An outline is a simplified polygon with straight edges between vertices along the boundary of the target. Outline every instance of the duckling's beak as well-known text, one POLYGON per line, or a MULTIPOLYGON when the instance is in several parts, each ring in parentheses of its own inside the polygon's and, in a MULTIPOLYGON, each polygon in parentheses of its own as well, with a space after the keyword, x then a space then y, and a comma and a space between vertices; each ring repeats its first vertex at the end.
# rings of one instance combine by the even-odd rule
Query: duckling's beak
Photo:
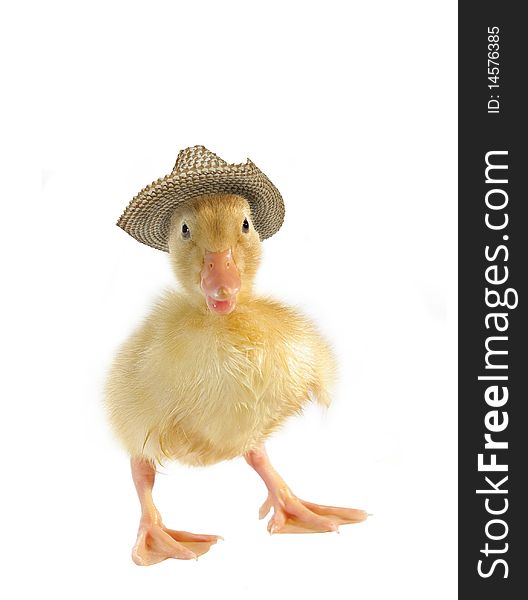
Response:
POLYGON ((231 249, 219 252, 206 252, 204 258, 204 262, 201 274, 201 287, 205 295, 208 308, 213 312, 219 314, 228 314, 232 312, 236 305, 236 297, 240 289, 241 283, 239 272, 232 255, 231 249))

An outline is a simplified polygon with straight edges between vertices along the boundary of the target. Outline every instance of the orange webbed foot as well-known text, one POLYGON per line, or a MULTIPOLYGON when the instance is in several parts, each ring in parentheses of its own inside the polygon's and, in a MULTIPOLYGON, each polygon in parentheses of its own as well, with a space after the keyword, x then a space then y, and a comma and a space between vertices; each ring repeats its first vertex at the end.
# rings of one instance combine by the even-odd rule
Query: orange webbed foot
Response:
POLYGON ((268 524, 268 530, 270 534, 279 533, 313 533, 338 531, 339 525, 357 523, 364 521, 368 515, 365 511, 356 509, 320 505, 302 500, 296 497, 289 489, 281 490, 280 496, 274 501, 270 495, 262 506, 259 512, 259 518, 263 519, 273 506, 274 513, 268 524))
POLYGON ((159 523, 152 523, 140 525, 136 542, 132 551, 132 559, 137 565, 146 566, 158 563, 170 558, 185 560, 195 559, 209 551, 210 547, 223 537, 217 535, 195 534, 183 531, 177 531, 170 529, 159 523))

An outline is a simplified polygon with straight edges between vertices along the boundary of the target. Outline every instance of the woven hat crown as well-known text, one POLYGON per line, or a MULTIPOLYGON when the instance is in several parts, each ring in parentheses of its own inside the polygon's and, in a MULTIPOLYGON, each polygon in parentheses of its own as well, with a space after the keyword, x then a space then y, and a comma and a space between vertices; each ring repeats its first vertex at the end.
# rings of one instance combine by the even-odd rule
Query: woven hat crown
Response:
POLYGON ((228 163, 203 146, 199 145, 180 150, 175 165, 172 172, 173 175, 185 171, 190 171, 207 170, 222 167, 227 167, 228 163))

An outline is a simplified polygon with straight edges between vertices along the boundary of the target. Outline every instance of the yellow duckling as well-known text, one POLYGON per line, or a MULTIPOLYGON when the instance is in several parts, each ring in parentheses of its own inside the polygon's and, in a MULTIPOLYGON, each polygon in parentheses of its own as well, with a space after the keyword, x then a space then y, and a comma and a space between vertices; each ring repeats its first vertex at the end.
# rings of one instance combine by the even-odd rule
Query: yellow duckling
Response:
MULTIPOLYGON (((312 397, 327 407, 330 402, 329 390, 336 374, 333 353, 310 321, 291 308, 253 294, 253 280, 260 261, 262 233, 255 227, 262 212, 255 195, 224 192, 192 194, 204 189, 195 183, 186 190, 187 199, 173 202, 157 229, 133 207, 139 204, 159 216, 158 200, 166 205, 167 178, 151 185, 160 189, 145 188, 127 210, 133 221, 120 225, 141 241, 168 251, 182 291, 165 293, 146 320, 121 348, 109 373, 106 389, 106 404, 112 428, 130 454, 133 478, 141 504, 142 516, 132 558, 137 565, 150 565, 169 558, 189 559, 205 553, 220 537, 167 529, 152 499, 156 463, 169 459, 192 465, 207 465, 241 456, 259 473, 268 490, 268 497, 259 512, 262 519, 273 506, 274 513, 268 525, 269 533, 318 532, 335 531, 340 524, 360 522, 366 518, 365 511, 317 505, 298 499, 272 467, 264 450, 265 439, 293 414, 299 413, 312 397)), ((209 178, 219 177, 191 159, 194 170, 184 168, 181 153, 171 179, 176 179, 175 189, 181 190, 181 181, 207 172, 209 178)), ((202 147, 185 150, 218 161, 226 173, 232 167, 202 147)), ((221 180, 216 189, 233 189, 221 180)))

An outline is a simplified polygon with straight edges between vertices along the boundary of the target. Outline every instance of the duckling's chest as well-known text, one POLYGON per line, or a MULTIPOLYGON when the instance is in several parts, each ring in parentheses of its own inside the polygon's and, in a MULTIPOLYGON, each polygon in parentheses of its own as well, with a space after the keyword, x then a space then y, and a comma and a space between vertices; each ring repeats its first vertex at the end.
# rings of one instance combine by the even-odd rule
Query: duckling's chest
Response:
POLYGON ((251 327, 220 331, 204 327, 172 340, 170 358, 159 372, 164 386, 163 428, 168 434, 167 444, 173 455, 184 460, 205 464, 239 455, 272 432, 288 417, 299 411, 308 397, 310 389, 310 358, 292 338, 256 325, 251 327))
POLYGON ((172 366, 172 371, 176 377, 175 386, 183 391, 199 405, 210 410, 218 403, 225 409, 253 402, 258 402, 269 387, 269 378, 273 373, 280 378, 279 369, 267 344, 257 336, 240 336, 228 331, 219 333, 205 330, 179 340, 172 366))
POLYGON ((289 338, 278 334, 272 335, 257 324, 251 327, 245 327, 242 334, 239 330, 228 330, 220 331, 204 328, 178 340, 170 367, 173 393, 174 411, 184 413, 201 422, 218 419, 226 423, 235 422, 247 427, 266 426, 267 421, 276 419, 300 408, 300 403, 306 400, 310 383, 310 359, 303 350, 302 345, 289 338))

